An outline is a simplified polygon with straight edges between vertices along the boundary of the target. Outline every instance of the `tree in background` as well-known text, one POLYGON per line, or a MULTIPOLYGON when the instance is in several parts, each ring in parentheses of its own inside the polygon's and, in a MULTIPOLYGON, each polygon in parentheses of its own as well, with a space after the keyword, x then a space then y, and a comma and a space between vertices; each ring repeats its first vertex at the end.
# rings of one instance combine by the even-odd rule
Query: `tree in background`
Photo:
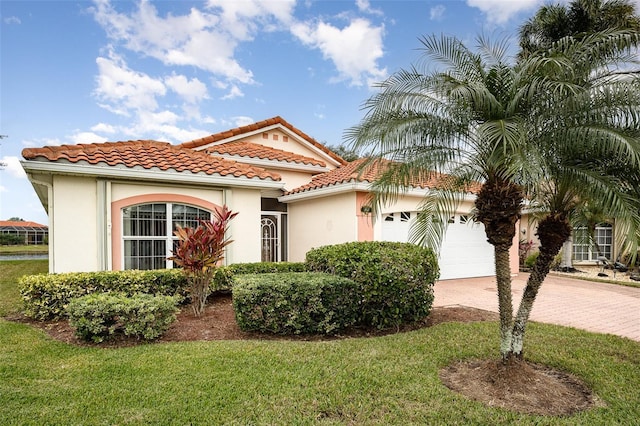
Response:
POLYGON ((347 162, 351 162, 361 158, 368 155, 367 154, 361 155, 357 150, 353 149, 348 146, 344 144, 342 144, 335 146, 328 146, 329 149, 342 158, 347 162))
POLYGON ((191 288, 190 294, 192 307, 195 316, 203 314, 207 299, 210 294, 210 285, 217 267, 224 257, 224 250, 232 241, 225 236, 229 222, 239 213, 233 213, 225 206, 214 210, 214 218, 210 221, 201 220, 196 228, 183 228, 178 225, 177 229, 174 233, 179 239, 178 245, 169 259, 182 268, 187 275, 191 288))
POLYGON ((567 36, 582 38, 597 32, 613 29, 627 29, 640 31, 640 18, 636 14, 633 4, 627 0, 574 0, 567 4, 552 4, 541 7, 534 16, 520 27, 520 57, 526 57, 537 51, 542 51, 550 49, 553 43, 567 36))

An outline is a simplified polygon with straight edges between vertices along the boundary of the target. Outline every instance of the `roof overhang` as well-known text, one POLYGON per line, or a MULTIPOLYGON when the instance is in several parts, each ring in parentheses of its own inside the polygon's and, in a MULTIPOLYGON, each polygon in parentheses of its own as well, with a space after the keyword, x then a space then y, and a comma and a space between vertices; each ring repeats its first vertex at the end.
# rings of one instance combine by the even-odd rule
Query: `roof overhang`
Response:
POLYGON ((215 156, 239 162, 246 164, 258 166, 263 168, 272 169, 288 170, 313 173, 313 175, 330 171, 327 167, 316 165, 292 162, 277 160, 273 160, 234 155, 215 153, 215 156))
MULTIPOLYGON (((371 184, 367 182, 350 181, 342 183, 286 195, 278 198, 280 202, 287 203, 293 203, 300 201, 329 196, 350 192, 371 192, 371 184)), ((402 196, 425 197, 430 193, 429 189, 415 188, 411 188, 403 193, 402 196)))
POLYGON ((179 172, 171 170, 164 171, 159 169, 145 169, 140 167, 132 168, 73 163, 48 162, 33 160, 21 160, 20 162, 23 168, 27 173, 50 174, 99 177, 105 178, 160 182, 170 184, 194 184, 206 186, 251 188, 260 189, 284 189, 284 182, 267 179, 239 177, 231 175, 209 175, 204 173, 179 172))

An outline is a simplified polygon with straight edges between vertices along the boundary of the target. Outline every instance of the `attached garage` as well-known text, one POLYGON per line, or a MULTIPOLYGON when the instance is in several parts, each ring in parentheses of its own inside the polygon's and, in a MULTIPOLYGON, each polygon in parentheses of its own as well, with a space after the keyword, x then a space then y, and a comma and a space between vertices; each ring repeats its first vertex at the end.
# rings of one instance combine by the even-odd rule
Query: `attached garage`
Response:
MULTIPOLYGON (((439 254, 440 280, 488 276, 495 275, 494 253, 493 248, 487 241, 483 225, 474 223, 469 215, 457 214, 450 218, 448 228, 439 254)), ((409 235, 409 229, 417 214, 414 210, 384 214, 382 222, 382 240, 404 242, 408 241, 409 235)))

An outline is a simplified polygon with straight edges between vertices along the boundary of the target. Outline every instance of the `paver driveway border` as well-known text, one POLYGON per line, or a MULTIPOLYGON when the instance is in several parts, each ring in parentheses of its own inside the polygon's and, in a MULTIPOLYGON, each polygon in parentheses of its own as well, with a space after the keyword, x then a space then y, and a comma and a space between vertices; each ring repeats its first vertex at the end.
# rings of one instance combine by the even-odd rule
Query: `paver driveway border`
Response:
MULTIPOLYGON (((640 288, 581 280, 550 274, 542 285, 532 311, 530 320, 572 327, 594 332, 612 334, 628 338, 640 342, 640 288)), ((434 307, 463 306, 478 308, 498 313, 497 290, 495 276, 463 279, 437 281, 434 288, 435 296, 434 307)), ((512 288, 514 311, 518 306, 529 274, 522 273, 512 279, 512 288)))

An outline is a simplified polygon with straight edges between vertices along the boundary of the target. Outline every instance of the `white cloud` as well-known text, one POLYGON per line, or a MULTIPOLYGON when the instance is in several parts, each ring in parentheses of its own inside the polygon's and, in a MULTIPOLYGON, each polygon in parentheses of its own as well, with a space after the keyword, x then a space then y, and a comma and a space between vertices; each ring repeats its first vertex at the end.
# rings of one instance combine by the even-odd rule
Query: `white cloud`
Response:
POLYGON ((78 131, 69 137, 74 144, 86 144, 106 142, 109 139, 92 132, 82 132, 78 131))
POLYGON ((110 133, 108 134, 114 133, 116 132, 116 128, 114 126, 104 123, 98 123, 89 129, 95 132, 110 133))
POLYGON ((242 97, 245 95, 244 94, 241 89, 237 86, 236 85, 232 85, 232 86, 227 94, 221 97, 222 100, 226 100, 233 99, 238 97, 242 97))
POLYGON ((443 19, 445 10, 446 10, 445 6, 441 5, 436 5, 430 9, 430 19, 433 20, 439 21, 443 19))
POLYGON ((0 186, 0 193, 3 192, 8 192, 7 188, 5 186, 1 185, 0 186))
POLYGON ((255 121, 253 118, 246 116, 233 116, 235 117, 231 117, 232 123, 232 125, 236 127, 240 127, 251 124, 255 123, 255 121))
POLYGON ((356 4, 359 10, 359 11, 376 15, 383 15, 383 12, 380 10, 371 8, 370 1, 368 0, 356 0, 356 4))
POLYGON ((543 0, 467 0, 467 5, 471 7, 475 7, 481 10, 486 15, 488 22, 496 24, 503 24, 516 15, 521 12, 532 10, 543 4, 543 0))
POLYGON ((0 162, 4 164, 4 170, 10 175, 16 178, 22 178, 26 179, 26 174, 20 163, 20 159, 15 156, 3 156, 0 162))
POLYGON ((111 50, 108 58, 100 57, 96 59, 99 71, 97 78, 97 87, 94 92, 98 99, 102 102, 102 106, 119 115, 128 115, 131 110, 153 110, 157 108, 156 96, 163 96, 166 92, 166 88, 162 81, 151 77, 143 73, 129 69, 123 59, 111 50))
POLYGON ((253 0, 241 1, 211 0, 206 4, 209 11, 202 11, 194 7, 185 15, 176 15, 168 14, 164 17, 158 15, 157 9, 148 0, 142 0, 135 11, 129 15, 117 12, 108 0, 96 0, 96 5, 92 10, 95 18, 114 42, 121 43, 129 50, 156 58, 166 65, 193 66, 229 80, 247 84, 253 83, 253 73, 241 66, 234 58, 236 48, 241 41, 251 41, 259 30, 279 28, 278 22, 288 23, 292 18, 294 0, 267 1, 253 0))
POLYGON ((237 38, 241 40, 251 39, 253 35, 259 28, 269 31, 275 29, 273 18, 282 23, 287 24, 291 22, 293 18, 293 10, 297 0, 278 0, 274 1, 254 0, 233 1, 225 0, 209 0, 207 3, 208 8, 220 10, 221 12, 222 25, 232 34, 237 38))
POLYGON ((165 78, 165 82, 168 87, 184 99, 188 103, 194 104, 208 98, 208 93, 206 85, 196 78, 189 80, 185 75, 176 75, 175 73, 168 77, 165 78))
POLYGON ((4 20, 5 23, 10 25, 11 24, 21 24, 21 20, 18 17, 14 16, 9 16, 11 17, 6 17, 4 20))
POLYGON ((211 133, 201 129, 189 128, 184 128, 178 125, 182 118, 170 110, 158 111, 160 112, 141 111, 138 113, 137 120, 129 126, 120 128, 120 131, 130 139, 151 139, 160 141, 179 142, 196 139, 207 135, 211 133))
POLYGON ((350 84, 358 86, 365 83, 369 84, 382 79, 386 76, 386 69, 379 69, 376 61, 383 56, 382 41, 384 26, 375 27, 366 19, 358 18, 351 21, 349 25, 342 29, 321 21, 317 23, 298 23, 292 26, 291 31, 304 44, 319 49, 325 58, 331 60, 337 68, 339 74, 336 80, 349 80, 350 84))

